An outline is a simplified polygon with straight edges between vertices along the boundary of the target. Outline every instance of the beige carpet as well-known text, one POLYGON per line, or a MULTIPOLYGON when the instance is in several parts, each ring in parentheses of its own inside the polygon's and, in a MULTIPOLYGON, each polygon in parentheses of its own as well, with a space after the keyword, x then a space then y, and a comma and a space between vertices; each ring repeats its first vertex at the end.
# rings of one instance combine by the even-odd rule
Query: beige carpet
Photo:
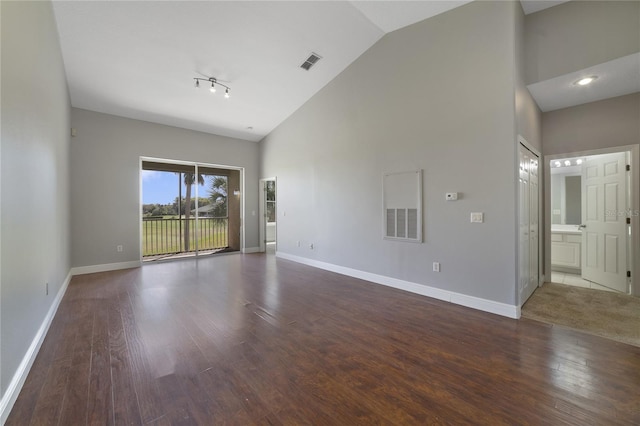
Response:
POLYGON ((522 308, 522 316, 527 318, 564 326, 640 347, 640 298, 616 293, 552 283, 545 283, 542 287, 538 288, 522 308))

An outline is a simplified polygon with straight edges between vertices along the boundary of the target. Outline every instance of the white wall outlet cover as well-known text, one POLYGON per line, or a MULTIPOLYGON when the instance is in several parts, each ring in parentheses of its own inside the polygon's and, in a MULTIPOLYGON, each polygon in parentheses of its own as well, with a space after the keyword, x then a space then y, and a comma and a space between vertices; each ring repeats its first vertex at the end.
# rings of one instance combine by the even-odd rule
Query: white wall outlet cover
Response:
POLYGON ((482 212, 473 212, 471 213, 471 217, 470 219, 471 223, 483 223, 484 219, 483 214, 482 212))
POLYGON ((445 199, 448 201, 454 201, 458 199, 458 193, 456 192, 445 193, 445 199))

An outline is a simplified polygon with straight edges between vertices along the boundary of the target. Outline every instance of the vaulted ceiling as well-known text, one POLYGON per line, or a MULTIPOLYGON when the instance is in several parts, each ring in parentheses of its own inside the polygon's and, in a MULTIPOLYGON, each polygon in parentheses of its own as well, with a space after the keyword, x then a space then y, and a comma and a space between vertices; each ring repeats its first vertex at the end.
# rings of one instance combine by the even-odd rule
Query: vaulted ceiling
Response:
MULTIPOLYGON (((283 121, 371 46, 387 33, 462 5, 470 1, 135 1, 53 1, 72 103, 74 107, 254 141, 258 141, 283 121), (209 92, 209 83, 194 88, 194 77, 205 78, 214 77, 232 89, 227 100, 220 89, 214 94, 209 92), (311 70, 305 71, 299 67, 312 52, 322 57, 311 70)), ((533 12, 562 2, 522 0, 523 8, 533 12)))

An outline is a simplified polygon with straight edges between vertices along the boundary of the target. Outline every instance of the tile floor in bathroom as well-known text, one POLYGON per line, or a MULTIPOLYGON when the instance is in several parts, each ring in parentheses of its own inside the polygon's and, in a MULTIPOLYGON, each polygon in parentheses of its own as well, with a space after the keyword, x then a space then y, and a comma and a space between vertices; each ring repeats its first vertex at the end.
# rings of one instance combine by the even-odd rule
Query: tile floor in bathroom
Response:
POLYGON ((551 282, 555 283, 575 286, 600 290, 615 292, 617 293, 617 291, 600 285, 583 279, 580 275, 566 273, 560 272, 552 271, 551 282))

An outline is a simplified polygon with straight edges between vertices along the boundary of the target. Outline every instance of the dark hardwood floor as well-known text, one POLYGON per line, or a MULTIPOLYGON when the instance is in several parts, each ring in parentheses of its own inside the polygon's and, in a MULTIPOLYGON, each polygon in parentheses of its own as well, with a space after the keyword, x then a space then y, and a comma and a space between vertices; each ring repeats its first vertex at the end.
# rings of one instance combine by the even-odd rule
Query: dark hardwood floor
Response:
POLYGON ((516 321, 419 296, 256 253, 154 264, 142 268, 74 277, 6 425, 150 424, 154 425, 277 424, 354 425, 359 424, 614 425, 640 425, 640 348, 525 319, 516 321))

